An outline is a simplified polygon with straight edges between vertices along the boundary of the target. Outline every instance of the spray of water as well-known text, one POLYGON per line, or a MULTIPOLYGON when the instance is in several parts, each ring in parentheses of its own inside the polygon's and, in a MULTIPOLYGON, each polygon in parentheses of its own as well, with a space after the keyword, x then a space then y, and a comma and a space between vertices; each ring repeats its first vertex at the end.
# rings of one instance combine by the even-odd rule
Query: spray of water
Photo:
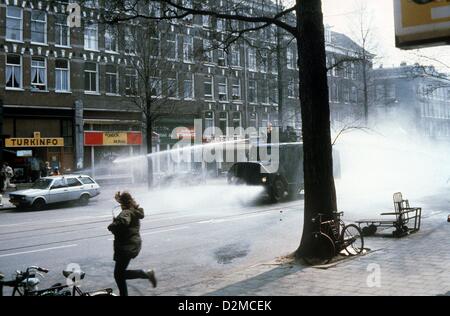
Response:
POLYGON ((418 205, 423 197, 433 195, 449 186, 448 181, 450 177, 450 150, 447 146, 418 135, 412 135, 394 125, 384 123, 371 132, 356 130, 344 135, 337 144, 336 148, 340 154, 342 177, 336 180, 339 208, 356 217, 367 216, 375 217, 382 212, 393 210, 392 197, 393 193, 400 192, 414 204, 418 205))

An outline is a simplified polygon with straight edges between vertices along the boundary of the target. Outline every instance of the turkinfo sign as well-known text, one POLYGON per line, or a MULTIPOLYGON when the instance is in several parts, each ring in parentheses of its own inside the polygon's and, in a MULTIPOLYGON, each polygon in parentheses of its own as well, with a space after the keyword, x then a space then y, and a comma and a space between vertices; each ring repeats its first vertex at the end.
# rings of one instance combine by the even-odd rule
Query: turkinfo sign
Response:
POLYGON ((34 132, 34 138, 10 138, 5 140, 5 144, 7 148, 16 148, 37 147, 64 147, 64 138, 42 138, 39 132, 34 132))
POLYGON ((398 48, 409 49, 432 46, 445 45, 450 43, 450 0, 435 0, 427 3, 427 1, 399 0, 394 0, 395 25, 396 35, 396 45, 398 48))

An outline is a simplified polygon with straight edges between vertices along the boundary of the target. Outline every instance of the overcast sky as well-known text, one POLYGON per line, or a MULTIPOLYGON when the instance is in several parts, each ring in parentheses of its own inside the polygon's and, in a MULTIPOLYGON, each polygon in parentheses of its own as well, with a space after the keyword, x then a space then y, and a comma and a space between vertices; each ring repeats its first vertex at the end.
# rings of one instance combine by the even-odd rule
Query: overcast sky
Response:
MULTIPOLYGON (((394 17, 393 0, 322 0, 323 9, 325 24, 331 25, 333 30, 348 35, 358 42, 358 35, 354 32, 359 26, 358 22, 361 16, 361 6, 366 7, 366 22, 370 21, 372 34, 372 49, 378 57, 376 61, 377 66, 382 64, 386 67, 398 66, 400 62, 405 61, 409 64, 417 62, 424 64, 433 64, 442 70, 450 73, 450 46, 446 46, 408 51, 402 50, 395 48, 395 36, 394 17), (431 58, 420 58, 421 55, 431 58), (439 60, 435 62, 431 59, 439 60)), ((293 0, 285 0, 288 2, 293 0)))

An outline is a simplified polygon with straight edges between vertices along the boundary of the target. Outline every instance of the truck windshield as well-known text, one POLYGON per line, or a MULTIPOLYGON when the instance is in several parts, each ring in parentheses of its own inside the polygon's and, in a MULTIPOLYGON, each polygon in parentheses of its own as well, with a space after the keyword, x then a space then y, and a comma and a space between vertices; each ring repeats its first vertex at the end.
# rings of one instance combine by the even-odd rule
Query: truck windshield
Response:
POLYGON ((50 186, 52 182, 52 180, 50 179, 39 179, 34 183, 32 188, 35 189, 48 189, 50 186))

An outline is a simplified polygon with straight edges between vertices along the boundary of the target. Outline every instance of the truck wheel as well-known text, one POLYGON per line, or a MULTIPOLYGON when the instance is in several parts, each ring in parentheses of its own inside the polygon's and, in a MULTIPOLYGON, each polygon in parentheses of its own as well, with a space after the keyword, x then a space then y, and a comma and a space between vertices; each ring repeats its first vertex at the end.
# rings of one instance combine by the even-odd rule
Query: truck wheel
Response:
POLYGON ((46 205, 45 201, 44 200, 40 198, 40 199, 35 200, 32 205, 32 210, 35 211, 41 211, 45 209, 46 205))
POLYGON ((271 187, 271 198, 273 202, 280 202, 284 200, 287 196, 287 188, 285 182, 280 178, 276 178, 273 183, 271 187))

